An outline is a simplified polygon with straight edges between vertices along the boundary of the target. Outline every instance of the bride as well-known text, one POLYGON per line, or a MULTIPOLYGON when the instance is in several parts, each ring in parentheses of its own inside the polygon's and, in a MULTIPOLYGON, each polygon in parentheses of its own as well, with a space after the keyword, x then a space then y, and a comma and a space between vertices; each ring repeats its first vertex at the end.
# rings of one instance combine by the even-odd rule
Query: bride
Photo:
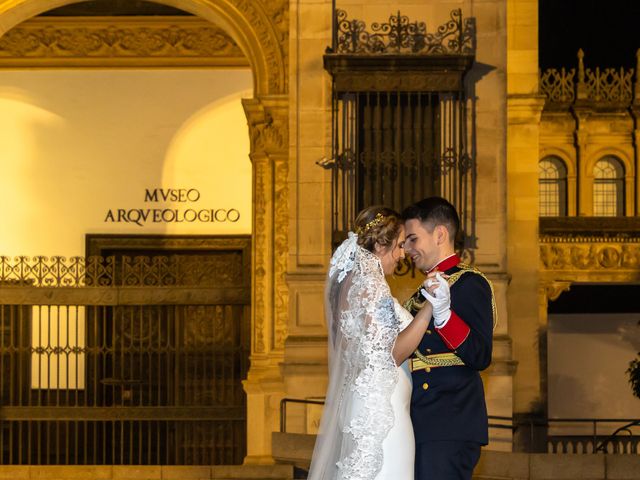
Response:
POLYGON ((362 211, 355 220, 355 233, 351 232, 332 257, 325 292, 325 308, 327 320, 329 353, 329 382, 324 410, 308 476, 308 480, 414 480, 414 436, 409 412, 412 384, 407 359, 415 349, 427 328, 432 310, 429 303, 413 318, 392 296, 384 276, 392 274, 396 266, 404 257, 403 245, 405 236, 403 222, 394 210, 374 205, 362 211))

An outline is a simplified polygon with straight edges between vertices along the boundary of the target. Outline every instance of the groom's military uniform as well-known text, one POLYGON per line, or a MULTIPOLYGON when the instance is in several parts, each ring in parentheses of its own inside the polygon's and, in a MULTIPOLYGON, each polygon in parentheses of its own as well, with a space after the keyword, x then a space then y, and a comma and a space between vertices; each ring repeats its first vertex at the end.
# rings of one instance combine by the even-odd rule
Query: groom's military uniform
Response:
MULTIPOLYGON (((413 383, 411 413, 416 443, 416 480, 445 480, 470 479, 480 454, 480 446, 488 444, 488 422, 483 386, 479 371, 486 369, 491 362, 493 329, 496 318, 495 303, 491 284, 481 272, 461 263, 459 257, 454 255, 444 260, 434 268, 448 275, 451 295, 451 316, 442 328, 435 327, 433 317, 415 353, 410 359, 413 383)), ((424 303, 419 290, 404 305, 414 316, 424 303)))

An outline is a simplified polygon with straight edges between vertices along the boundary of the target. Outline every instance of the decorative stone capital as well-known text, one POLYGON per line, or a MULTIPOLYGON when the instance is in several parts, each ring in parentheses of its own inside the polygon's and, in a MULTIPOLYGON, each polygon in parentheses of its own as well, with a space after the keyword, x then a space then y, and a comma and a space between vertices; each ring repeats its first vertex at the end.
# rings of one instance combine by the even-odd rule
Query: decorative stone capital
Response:
POLYGON ((248 119, 250 134, 251 150, 252 154, 263 152, 267 154, 273 154, 286 156, 288 148, 288 112, 287 108, 279 105, 269 106, 264 102, 254 99, 242 101, 248 119))

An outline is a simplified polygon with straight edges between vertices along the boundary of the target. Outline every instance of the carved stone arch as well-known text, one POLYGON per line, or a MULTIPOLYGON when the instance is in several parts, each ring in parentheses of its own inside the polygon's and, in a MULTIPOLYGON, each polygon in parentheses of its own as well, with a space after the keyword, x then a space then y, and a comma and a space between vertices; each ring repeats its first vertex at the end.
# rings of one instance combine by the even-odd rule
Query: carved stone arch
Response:
MULTIPOLYGON (((188 12, 208 20, 225 30, 237 43, 247 57, 254 73, 254 88, 256 96, 284 94, 287 90, 286 55, 288 36, 288 26, 285 21, 288 13, 288 0, 262 2, 254 0, 153 0, 188 12), (273 19, 278 19, 277 25, 273 19)), ((66 5, 80 2, 82 0, 0 0, 0 36, 18 24, 43 12, 66 5)))

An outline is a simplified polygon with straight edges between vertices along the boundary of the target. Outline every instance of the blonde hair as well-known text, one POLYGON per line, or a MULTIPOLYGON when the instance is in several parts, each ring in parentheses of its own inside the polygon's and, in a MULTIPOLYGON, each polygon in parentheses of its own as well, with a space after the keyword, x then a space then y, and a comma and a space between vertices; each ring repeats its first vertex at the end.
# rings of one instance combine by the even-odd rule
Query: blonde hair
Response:
POLYGON ((355 220, 355 232, 358 236, 357 244, 371 252, 374 252, 376 242, 383 247, 391 246, 397 239, 403 226, 403 222, 398 213, 390 208, 378 205, 365 208, 358 215, 355 220))

